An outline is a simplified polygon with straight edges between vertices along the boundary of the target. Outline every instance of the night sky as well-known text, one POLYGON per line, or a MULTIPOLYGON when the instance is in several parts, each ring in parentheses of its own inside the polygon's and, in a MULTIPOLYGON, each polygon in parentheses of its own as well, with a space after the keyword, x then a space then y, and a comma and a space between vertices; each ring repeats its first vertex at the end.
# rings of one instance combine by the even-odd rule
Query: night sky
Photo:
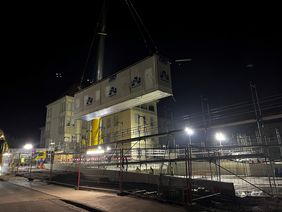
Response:
MULTIPOLYGON (((275 4, 268 8, 264 5, 260 8, 244 5, 187 5, 187 1, 136 1, 131 0, 155 42, 161 54, 171 59, 192 58, 191 62, 180 64, 172 64, 173 87, 175 102, 171 98, 165 101, 178 117, 193 112, 200 111, 200 95, 209 98, 210 105, 215 107, 238 102, 250 98, 248 83, 251 79, 256 81, 260 97, 282 93, 281 79, 280 74, 282 67, 282 36, 280 18, 275 10, 275 4), (247 68, 247 64, 253 64, 253 68, 247 68)), ((39 142, 39 127, 44 126, 46 111, 45 106, 56 99, 75 83, 79 83, 89 48, 95 29, 101 6, 101 0, 91 4, 89 2, 78 5, 69 3, 63 5, 51 4, 22 4, 5 5, 3 17, 4 22, 1 30, 4 35, 2 42, 3 61, 1 68, 0 126, 8 136, 12 146, 21 146, 25 141, 39 142), (61 73, 63 78, 56 78, 56 73, 61 73)), ((148 52, 124 1, 117 0, 110 2, 108 19, 104 76, 107 76, 147 56, 148 52)), ((90 62, 86 70, 88 74, 95 70, 95 47, 90 62)))

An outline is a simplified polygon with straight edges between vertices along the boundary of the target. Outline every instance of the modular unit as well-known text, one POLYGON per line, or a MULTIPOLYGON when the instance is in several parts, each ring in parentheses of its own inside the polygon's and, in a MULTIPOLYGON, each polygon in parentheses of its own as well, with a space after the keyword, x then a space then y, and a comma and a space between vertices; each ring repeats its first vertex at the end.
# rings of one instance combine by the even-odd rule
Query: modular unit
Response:
POLYGON ((75 105, 74 112, 75 119, 83 119, 88 121, 97 118, 99 118, 128 109, 133 107, 160 99, 172 95, 170 67, 168 60, 164 59, 158 55, 154 55, 126 68, 111 76, 76 93, 74 97, 74 101, 75 105))

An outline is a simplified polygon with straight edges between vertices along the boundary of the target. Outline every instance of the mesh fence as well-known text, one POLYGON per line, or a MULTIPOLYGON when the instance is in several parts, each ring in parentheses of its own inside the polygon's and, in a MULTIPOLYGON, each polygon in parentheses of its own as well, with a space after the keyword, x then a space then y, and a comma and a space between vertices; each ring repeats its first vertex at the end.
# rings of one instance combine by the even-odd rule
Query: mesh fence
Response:
POLYGON ((280 160, 271 161, 266 154, 265 147, 261 146, 249 147, 245 147, 212 148, 208 150, 200 147, 191 146, 184 148, 111 148, 92 149, 80 154, 69 154, 59 153, 55 154, 52 167, 54 173, 53 180, 60 182, 82 187, 99 187, 130 191, 129 190, 149 192, 156 195, 160 195, 160 187, 164 186, 168 190, 178 190, 179 195, 184 190, 188 189, 186 183, 187 179, 191 182, 192 190, 196 192, 204 188, 207 191, 214 193, 218 191, 224 192, 227 194, 232 191, 232 186, 229 187, 230 183, 234 185, 236 195, 241 197, 248 196, 281 196, 282 164, 280 160))

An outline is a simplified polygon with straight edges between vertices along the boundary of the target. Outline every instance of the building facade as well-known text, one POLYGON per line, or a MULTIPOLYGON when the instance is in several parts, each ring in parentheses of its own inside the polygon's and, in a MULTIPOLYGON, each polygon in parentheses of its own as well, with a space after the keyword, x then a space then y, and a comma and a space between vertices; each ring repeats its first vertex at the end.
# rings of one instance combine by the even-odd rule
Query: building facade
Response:
POLYGON ((71 152, 76 149, 79 145, 82 137, 82 120, 74 120, 73 115, 73 104, 74 100, 72 96, 65 96, 47 105, 47 109, 45 129, 45 148, 53 148, 56 150, 67 152, 71 152))
MULTIPOLYGON (((82 143, 87 146, 91 146, 91 123, 83 120, 75 120, 73 115, 74 109, 73 105, 75 99, 71 96, 65 96, 51 103, 46 106, 47 110, 45 128, 41 132, 41 145, 42 147, 54 149, 58 151, 69 152, 76 152, 82 143)), ((113 114, 101 118, 101 141, 98 143, 110 144, 115 141, 119 141, 146 135, 149 135, 158 133, 157 102, 152 102, 113 114)), ((149 138, 147 139, 138 141, 138 144, 134 143, 125 144, 124 148, 130 148, 134 145, 134 148, 148 148, 155 147, 159 144, 157 138, 149 138)))
MULTIPOLYGON (((114 141, 119 141, 142 136, 155 134, 158 133, 158 127, 157 106, 156 102, 151 102, 153 103, 148 103, 134 108, 125 110, 121 112, 109 115, 102 118, 102 137, 104 143, 110 143, 114 141)), ((134 146, 139 148, 149 148, 158 146, 158 141, 154 138, 147 138, 149 139, 139 141, 137 145, 133 142, 124 146, 130 148, 134 146)))

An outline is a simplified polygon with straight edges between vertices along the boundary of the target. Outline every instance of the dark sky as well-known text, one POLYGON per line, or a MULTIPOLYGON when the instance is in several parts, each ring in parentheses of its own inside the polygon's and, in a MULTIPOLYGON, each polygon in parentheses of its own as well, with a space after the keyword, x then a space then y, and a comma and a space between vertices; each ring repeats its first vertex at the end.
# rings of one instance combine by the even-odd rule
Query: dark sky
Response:
MULTIPOLYGON (((260 96, 282 93, 280 72, 282 67, 282 36, 280 18, 275 5, 263 5, 259 8, 255 5, 202 5, 190 5, 185 1, 141 1, 131 0, 159 49, 160 53, 172 59, 187 58, 192 58, 192 62, 180 65, 172 64, 173 88, 176 102, 170 103, 171 109, 175 111, 176 117, 200 110, 200 95, 209 98, 211 106, 220 106, 248 99, 250 95, 248 84, 251 78, 256 81, 260 96), (252 70, 246 68, 246 64, 254 64, 252 70)), ((2 43, 3 62, 1 66, 1 95, 0 126, 12 140, 12 145, 20 146, 24 142, 29 139, 35 142, 39 141, 39 127, 44 125, 46 110, 45 106, 60 96, 74 83, 79 83, 92 37, 94 33, 101 6, 101 1, 90 2, 78 3, 67 3, 63 5, 51 4, 13 4, 4 6, 2 32, 4 36, 2 43), (56 72, 62 72, 62 78, 56 78, 56 72)), ((120 0, 110 2, 108 20, 105 65, 105 75, 111 74, 147 56, 148 54, 140 34, 124 2, 120 0)), ((86 72, 94 71, 95 59, 93 54, 86 72)))

